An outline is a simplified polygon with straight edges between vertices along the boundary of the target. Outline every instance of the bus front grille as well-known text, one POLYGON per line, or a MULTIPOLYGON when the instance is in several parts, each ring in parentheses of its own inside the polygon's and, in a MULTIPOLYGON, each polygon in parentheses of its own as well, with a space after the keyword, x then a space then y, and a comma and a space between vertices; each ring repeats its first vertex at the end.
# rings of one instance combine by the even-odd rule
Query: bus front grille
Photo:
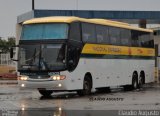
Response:
POLYGON ((29 78, 34 79, 49 79, 51 77, 47 75, 37 75, 35 76, 29 76, 29 78))

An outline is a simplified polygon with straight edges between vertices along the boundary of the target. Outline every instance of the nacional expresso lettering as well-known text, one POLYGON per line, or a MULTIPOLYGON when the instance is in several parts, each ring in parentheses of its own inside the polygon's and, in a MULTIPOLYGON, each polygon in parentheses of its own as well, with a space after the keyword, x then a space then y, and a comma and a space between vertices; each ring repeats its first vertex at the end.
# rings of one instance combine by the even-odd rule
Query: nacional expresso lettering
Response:
POLYGON ((100 47, 102 46, 98 47, 93 47, 93 50, 99 52, 106 52, 111 53, 109 52, 120 53, 121 51, 121 49, 119 48, 105 47, 100 47))

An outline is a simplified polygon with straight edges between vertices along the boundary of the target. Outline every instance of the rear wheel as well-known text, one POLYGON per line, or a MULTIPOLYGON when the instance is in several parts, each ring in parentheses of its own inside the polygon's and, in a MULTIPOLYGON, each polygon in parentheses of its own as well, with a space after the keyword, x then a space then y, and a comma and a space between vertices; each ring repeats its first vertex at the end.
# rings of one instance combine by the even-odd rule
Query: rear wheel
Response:
POLYGON ((138 88, 139 84, 138 86, 138 74, 135 72, 134 71, 132 78, 132 84, 130 85, 124 85, 123 88, 124 86, 124 91, 130 91, 138 88))
POLYGON ((78 90, 77 93, 79 96, 90 95, 91 93, 92 86, 92 82, 90 78, 91 77, 85 76, 85 78, 83 84, 83 90, 78 90))
POLYGON ((139 79, 139 88, 142 88, 145 83, 145 76, 144 72, 141 72, 139 79))
POLYGON ((39 90, 39 92, 41 95, 46 97, 51 96, 51 94, 54 92, 51 90, 39 90))
POLYGON ((133 75, 132 82, 132 88, 133 90, 138 88, 138 76, 135 72, 133 75))

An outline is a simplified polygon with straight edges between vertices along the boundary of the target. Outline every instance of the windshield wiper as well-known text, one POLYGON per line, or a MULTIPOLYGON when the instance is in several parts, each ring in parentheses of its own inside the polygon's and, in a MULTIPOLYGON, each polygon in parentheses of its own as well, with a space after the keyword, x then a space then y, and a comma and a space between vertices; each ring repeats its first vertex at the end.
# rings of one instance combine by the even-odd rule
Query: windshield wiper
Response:
POLYGON ((30 57, 31 62, 28 64, 32 65, 35 60, 35 59, 40 53, 40 51, 37 55, 36 52, 37 54, 36 50, 37 52, 36 47, 34 51, 34 52, 31 58, 30 57))

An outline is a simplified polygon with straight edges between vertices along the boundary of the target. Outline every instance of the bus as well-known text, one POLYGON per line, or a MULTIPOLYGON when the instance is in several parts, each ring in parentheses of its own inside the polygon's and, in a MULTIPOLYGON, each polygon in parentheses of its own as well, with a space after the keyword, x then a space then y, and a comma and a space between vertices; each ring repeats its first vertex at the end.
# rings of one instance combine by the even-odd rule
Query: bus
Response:
MULTIPOLYGON (((112 86, 121 86, 125 88, 125 89, 129 88, 136 89, 142 86, 143 84, 153 82, 154 80, 155 51, 154 49, 153 32, 152 30, 135 27, 125 23, 114 21, 102 19, 88 19, 76 17, 68 17, 62 16, 58 17, 54 16, 52 17, 48 17, 36 18, 25 21, 22 25, 22 30, 20 35, 20 39, 18 45, 18 57, 17 61, 18 65, 18 83, 21 89, 37 89, 41 95, 46 96, 50 96, 53 92, 66 91, 76 91, 78 95, 90 95, 93 89, 98 91, 105 90, 112 86)), ((12 49, 11 51, 11 58, 12 56, 12 49)))

